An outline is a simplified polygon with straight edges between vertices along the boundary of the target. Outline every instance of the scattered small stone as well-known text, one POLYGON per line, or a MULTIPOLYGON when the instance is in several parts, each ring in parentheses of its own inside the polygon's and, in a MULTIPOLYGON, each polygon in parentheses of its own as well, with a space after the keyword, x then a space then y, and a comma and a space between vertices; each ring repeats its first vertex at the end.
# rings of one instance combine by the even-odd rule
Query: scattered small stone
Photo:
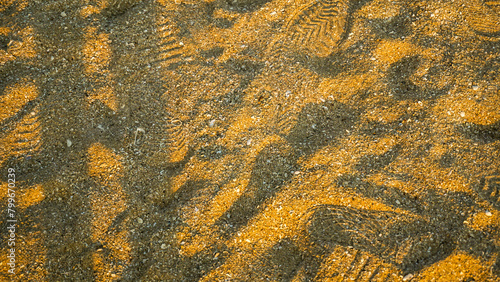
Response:
POLYGON ((491 212, 487 210, 485 213, 487 216, 492 216, 492 213, 491 212))
POLYGON ((71 147, 72 145, 72 141, 69 139, 67 139, 66 144, 67 142, 67 147, 71 147))
POLYGON ((144 134, 145 134, 145 130, 143 128, 139 127, 138 127, 135 132, 134 143, 135 146, 137 143, 137 137, 139 132, 143 133, 144 134))
POLYGON ((214 119, 215 120, 211 120, 209 123, 209 127, 214 127, 216 120, 214 119))
POLYGON ((64 12, 65 11, 61 12, 61 16, 64 17, 65 17, 68 15, 64 12))
POLYGON ((161 249, 166 249, 167 247, 167 245, 165 243, 161 245, 161 249))
POLYGON ((137 218, 137 222, 140 224, 144 223, 143 222, 143 219, 139 218, 137 218))
POLYGON ((414 276, 413 274, 407 274, 407 275, 403 277, 403 281, 407 281, 411 280, 414 276))

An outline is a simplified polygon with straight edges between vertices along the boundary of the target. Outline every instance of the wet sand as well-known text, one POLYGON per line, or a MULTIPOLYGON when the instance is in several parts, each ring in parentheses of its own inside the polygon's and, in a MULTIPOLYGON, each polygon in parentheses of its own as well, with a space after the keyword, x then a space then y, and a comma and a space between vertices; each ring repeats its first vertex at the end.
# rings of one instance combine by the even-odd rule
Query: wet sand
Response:
POLYGON ((0 279, 6 281, 496 281, 500 280, 500 1, 400 1, 378 0, 339 1, 231 0, 156 0, 48 1, 6 0, 0 2, 0 145, 1 268, 0 279), (15 196, 7 190, 15 178, 15 196), (15 253, 15 268, 8 264, 15 253))

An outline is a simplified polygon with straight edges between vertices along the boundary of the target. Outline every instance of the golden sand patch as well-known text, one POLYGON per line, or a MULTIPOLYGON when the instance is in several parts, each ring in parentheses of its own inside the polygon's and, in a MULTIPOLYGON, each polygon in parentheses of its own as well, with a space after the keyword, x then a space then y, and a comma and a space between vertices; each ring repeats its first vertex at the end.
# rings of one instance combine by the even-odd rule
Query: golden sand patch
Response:
POLYGON ((85 63, 85 70, 88 75, 91 75, 97 73, 103 73, 107 71, 107 68, 111 60, 111 50, 109 44, 110 42, 108 34, 104 33, 97 34, 97 29, 94 27, 88 27, 86 30, 86 41, 82 51, 83 53, 83 59, 85 63))
POLYGON ((381 65, 389 65, 396 62, 400 60, 404 57, 413 54, 418 48, 412 44, 408 42, 400 40, 383 40, 378 44, 377 48, 374 52, 375 57, 377 61, 381 63, 381 65))
POLYGON ((100 101, 114 111, 117 111, 118 107, 118 104, 117 99, 112 87, 108 86, 104 86, 92 92, 87 98, 89 102, 90 103, 91 103, 96 100, 100 101))
POLYGON ((11 41, 7 49, 7 51, 10 55, 24 59, 33 58, 36 56, 36 43, 34 35, 34 29, 31 27, 27 27, 18 32, 21 37, 21 41, 11 41))
POLYGON ((371 19, 386 19, 394 17, 398 15, 401 8, 396 1, 380 0, 370 1, 369 5, 364 6, 360 9, 358 13, 362 16, 371 19))
POLYGON ((375 82, 379 79, 381 75, 375 72, 369 72, 367 73, 348 75, 343 76, 340 78, 332 78, 324 79, 319 86, 317 94, 322 95, 322 99, 332 99, 343 103, 347 103, 351 100, 353 95, 359 92, 370 88, 375 91, 378 89, 375 82))
POLYGON ((92 5, 87 5, 89 6, 84 6, 84 7, 80 9, 80 15, 82 18, 86 18, 92 15, 93 14, 97 14, 101 12, 101 9, 97 7, 92 5))
POLYGON ((373 121, 377 121, 387 123, 395 122, 396 121, 404 114, 406 110, 404 108, 400 107, 378 107, 367 111, 365 115, 364 116, 369 120, 373 121))
POLYGON ((28 80, 23 80, 25 81, 16 84, 7 86, 4 92, 4 94, 0 99, 0 108, 4 109, 0 113, 0 122, 10 117, 16 113, 26 105, 30 101, 36 98, 39 94, 37 86, 32 82, 28 80))
POLYGON ((94 270, 98 281, 105 281, 120 276, 123 270, 125 265, 131 257, 131 248, 128 238, 128 230, 124 230, 117 232, 110 231, 111 224, 116 217, 127 209, 127 198, 121 186, 121 179, 123 167, 121 161, 121 157, 103 145, 95 142, 88 150, 89 166, 89 173, 96 182, 96 187, 92 187, 90 193, 91 210, 93 215, 92 220, 92 234, 93 240, 100 242, 107 247, 112 254, 109 256, 98 250, 92 254, 94 270))
POLYGON ((112 150, 107 148, 103 145, 99 143, 95 143, 90 147, 88 151, 89 159, 89 174, 97 180, 103 185, 118 185, 120 179, 119 179, 122 175, 123 166, 121 162, 121 157, 113 152, 112 150))
POLYGON ((500 211, 492 209, 494 210, 490 211, 480 212, 473 214, 468 220, 467 218, 466 224, 472 228, 479 231, 487 231, 488 228, 499 230, 500 226, 500 211))
POLYGON ((1 26, 0 29, 0 35, 6 36, 11 32, 11 28, 3 26, 1 26))
POLYGON ((31 206, 37 205, 45 199, 44 191, 44 187, 42 185, 38 184, 30 187, 25 190, 24 189, 19 197, 22 199, 20 202, 20 208, 27 208, 31 206))
POLYGON ((463 281, 469 278, 480 281, 496 281, 493 277, 489 275, 489 268, 485 261, 472 255, 461 252, 455 252, 455 253, 440 261, 422 270, 421 274, 416 277, 418 279, 424 281, 463 281))
POLYGON ((26 157, 35 153, 42 147, 41 130, 41 124, 38 118, 39 113, 37 107, 33 111, 25 115, 13 130, 0 139, 0 164, 12 156, 24 156, 26 157))
POLYGON ((490 125, 500 121, 500 112, 497 107, 500 103, 500 95, 494 92, 486 91, 478 86, 471 86, 468 88, 460 88, 440 99, 434 108, 434 114, 441 119, 450 122, 457 122, 462 123, 469 122, 481 125, 490 125))

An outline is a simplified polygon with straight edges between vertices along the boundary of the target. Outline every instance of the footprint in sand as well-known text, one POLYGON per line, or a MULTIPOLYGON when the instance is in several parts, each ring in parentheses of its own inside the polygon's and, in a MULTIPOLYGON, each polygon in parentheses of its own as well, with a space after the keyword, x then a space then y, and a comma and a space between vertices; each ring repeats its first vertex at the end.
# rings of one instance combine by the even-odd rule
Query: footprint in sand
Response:
POLYGON ((280 37, 271 45, 273 51, 292 51, 299 50, 304 52, 309 55, 314 55, 320 57, 326 57, 336 50, 340 41, 345 37, 349 8, 349 0, 343 0, 338 1, 330 0, 315 0, 297 9, 288 21, 284 35, 280 37))
POLYGON ((500 37, 500 0, 474 0, 472 1, 467 1, 466 4, 462 4, 461 7, 464 13, 465 19, 470 28, 479 34, 491 37, 500 37))

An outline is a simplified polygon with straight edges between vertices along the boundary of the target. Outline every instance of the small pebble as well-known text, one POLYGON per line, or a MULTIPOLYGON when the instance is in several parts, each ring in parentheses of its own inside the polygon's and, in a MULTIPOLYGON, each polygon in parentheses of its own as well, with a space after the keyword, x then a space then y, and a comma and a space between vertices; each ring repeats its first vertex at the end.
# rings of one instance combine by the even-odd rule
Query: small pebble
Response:
POLYGON ((140 225, 141 224, 143 223, 143 220, 140 218, 138 218, 137 221, 140 225))
POLYGON ((67 142, 67 147, 71 147, 72 145, 72 141, 68 139, 67 138, 66 144, 67 142))
POLYGON ((64 12, 65 11, 61 12, 61 16, 64 17, 65 17, 68 15, 64 12))
POLYGON ((216 120, 214 119, 215 120, 211 120, 209 123, 209 127, 214 127, 216 120))
POLYGON ((486 211, 485 214, 488 216, 492 216, 492 213, 490 211, 486 211))
POLYGON ((166 249, 167 247, 167 245, 166 244, 162 244, 161 247, 161 249, 166 249))
POLYGON ((414 276, 413 274, 407 274, 407 275, 403 277, 403 281, 407 281, 411 280, 414 276))

